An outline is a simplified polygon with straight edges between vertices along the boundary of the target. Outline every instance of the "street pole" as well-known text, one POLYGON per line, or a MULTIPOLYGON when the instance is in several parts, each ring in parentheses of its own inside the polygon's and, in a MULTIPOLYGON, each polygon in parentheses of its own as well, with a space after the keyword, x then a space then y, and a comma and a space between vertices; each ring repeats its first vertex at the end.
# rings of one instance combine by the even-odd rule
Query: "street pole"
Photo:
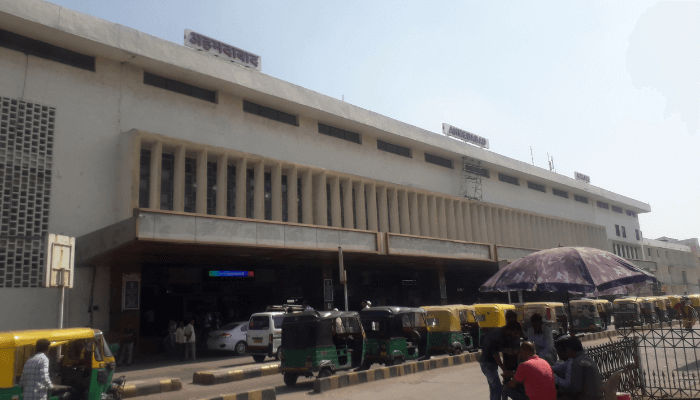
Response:
POLYGON ((344 266, 342 248, 338 246, 339 262, 339 277, 340 281, 343 285, 344 289, 345 311, 348 311, 348 305, 347 282, 347 275, 344 266))
POLYGON ((511 294, 510 289, 508 292, 507 290, 508 298, 508 303, 511 304, 512 304, 511 298, 511 294))
POLYGON ((63 318, 64 310, 65 290, 65 286, 61 286, 61 293, 59 305, 59 324, 58 328, 61 329, 63 328, 63 318))
POLYGON ((344 272, 344 289, 345 307, 345 311, 349 311, 348 308, 348 300, 347 281, 347 274, 345 270, 344 272))

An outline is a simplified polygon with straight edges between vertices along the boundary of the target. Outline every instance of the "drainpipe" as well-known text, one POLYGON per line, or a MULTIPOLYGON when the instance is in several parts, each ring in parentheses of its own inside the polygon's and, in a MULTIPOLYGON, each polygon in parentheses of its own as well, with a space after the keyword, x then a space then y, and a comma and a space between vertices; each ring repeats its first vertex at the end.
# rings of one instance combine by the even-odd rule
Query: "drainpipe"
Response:
POLYGON ((96 277, 96 266, 93 266, 93 273, 91 289, 89 305, 89 327, 93 329, 93 316, 94 312, 93 310, 94 296, 94 292, 96 277))

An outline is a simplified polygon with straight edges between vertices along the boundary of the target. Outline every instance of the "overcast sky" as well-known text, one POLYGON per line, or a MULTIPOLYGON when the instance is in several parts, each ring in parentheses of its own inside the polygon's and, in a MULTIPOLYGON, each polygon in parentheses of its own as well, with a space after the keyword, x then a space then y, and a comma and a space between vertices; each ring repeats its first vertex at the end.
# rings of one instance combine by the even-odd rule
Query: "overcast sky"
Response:
POLYGON ((261 56, 263 73, 345 101, 433 132, 440 132, 443 121, 488 138, 492 151, 529 163, 531 146, 535 165, 547 169, 547 153, 553 156, 557 172, 572 178, 575 170, 589 175, 594 185, 650 204, 653 212, 639 216, 645 238, 664 236, 679 238, 700 237, 700 2, 616 2, 380 1, 245 1, 223 0, 172 1, 143 0, 53 0, 57 4, 136 29, 182 45, 184 29, 190 29, 261 56))

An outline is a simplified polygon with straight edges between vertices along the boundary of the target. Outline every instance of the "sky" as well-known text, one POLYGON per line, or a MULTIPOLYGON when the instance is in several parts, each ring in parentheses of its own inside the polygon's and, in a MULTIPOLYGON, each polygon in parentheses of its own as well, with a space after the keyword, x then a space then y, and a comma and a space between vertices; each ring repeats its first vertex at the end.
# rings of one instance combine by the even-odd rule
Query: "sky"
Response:
POLYGON ((557 1, 517 2, 491 1, 354 1, 120 0, 52 0, 56 4, 142 31, 181 45, 187 28, 261 56, 263 73, 436 133, 440 132, 443 121, 489 139, 491 151, 548 169, 548 154, 553 157, 556 172, 573 178, 574 170, 589 175, 593 185, 650 204, 653 212, 640 215, 641 230, 648 239, 664 236, 682 239, 700 236, 700 2, 610 1, 563 2, 557 1))

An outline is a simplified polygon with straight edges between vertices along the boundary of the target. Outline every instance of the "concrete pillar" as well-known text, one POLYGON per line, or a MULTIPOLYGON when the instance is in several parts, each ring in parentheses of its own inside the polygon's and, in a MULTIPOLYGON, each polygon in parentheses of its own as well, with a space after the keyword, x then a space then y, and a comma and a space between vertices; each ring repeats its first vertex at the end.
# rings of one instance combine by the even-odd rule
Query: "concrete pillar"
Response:
POLYGON ((149 209, 160 210, 161 177, 162 155, 162 148, 163 144, 160 140, 151 145, 150 173, 149 186, 149 209))
POLYGON ((431 237, 431 224, 430 220, 431 218, 430 209, 428 203, 428 195, 424 194, 417 194, 417 198, 419 205, 420 234, 421 236, 426 237, 431 237))
POLYGON ((474 203, 469 204, 470 220, 472 235, 472 242, 482 242, 482 232, 480 228, 480 206, 474 203))
POLYGON ((226 216, 227 203, 228 161, 228 157, 226 154, 218 155, 217 162, 217 171, 216 196, 216 215, 221 216, 226 216))
POLYGON ((259 161, 254 164, 254 186, 253 197, 254 201, 253 208, 253 215, 254 219, 265 220, 264 188, 264 165, 263 161, 259 161))
POLYGON ((551 248, 548 244, 547 237, 546 222, 546 218, 544 217, 540 217, 540 236, 543 248, 551 248))
POLYGON ((398 191, 398 195, 400 224, 400 232, 407 235, 411 234, 411 219, 410 214, 408 193, 404 190, 400 190, 402 191, 398 191))
POLYGON ((439 286, 441 301, 441 305, 447 305, 448 301, 446 293, 446 283, 445 279, 444 268, 439 268, 438 271, 439 286), (443 296, 443 288, 445 288, 445 292, 443 296))
POLYGON ((499 209, 494 207, 490 207, 491 213, 491 218, 495 244, 504 244, 501 236, 501 230, 499 213, 499 209))
POLYGON ((343 227, 349 229, 355 229, 354 219, 353 198, 353 182, 349 179, 345 179, 341 181, 343 196, 343 206, 344 222, 343 227))
POLYGON ((242 218, 246 218, 247 178, 247 160, 244 156, 236 161, 236 200, 235 211, 236 217, 242 218))
POLYGON ((389 219, 387 197, 387 188, 382 186, 383 187, 377 187, 377 208, 379 223, 379 232, 389 232, 389 219))
POLYGON ((302 222, 298 220, 298 184, 297 167, 293 166, 288 169, 287 174, 287 208, 288 222, 293 223, 302 222))
POLYGON ((439 237, 443 239, 447 238, 446 214, 445 205, 445 199, 441 197, 436 197, 437 215, 438 228, 439 232, 439 237))
POLYGON ((520 213, 516 211, 512 211, 511 216, 512 220, 512 224, 514 243, 514 247, 523 247, 520 222, 520 213))
POLYGON ((325 172, 322 172, 314 177, 314 189, 313 187, 314 195, 313 199, 314 207, 314 225, 323 226, 328 226, 327 215, 328 210, 327 195, 327 178, 325 172))
POLYGON ((472 229, 472 224, 471 207, 469 202, 464 201, 462 204, 463 221, 464 227, 465 241, 474 241, 474 237, 472 229))
POLYGON ((493 244, 493 240, 492 231, 491 232, 491 237, 489 234, 490 230, 487 227, 491 220, 487 220, 487 207, 483 205, 479 205, 478 208, 479 227, 480 233, 480 242, 483 243, 493 244))
POLYGON ((387 193, 389 205, 390 226, 389 227, 391 233, 401 233, 400 224, 401 224, 399 210, 397 188, 387 188, 387 193))
POLYGON ((533 243, 536 249, 540 249, 544 248, 544 246, 541 239, 540 233, 540 217, 538 216, 533 215, 531 218, 532 226, 531 224, 532 230, 533 243))
POLYGON ((493 212, 491 207, 486 207, 485 205, 484 209, 486 228, 487 235, 487 239, 489 244, 496 244, 496 238, 494 230, 494 225, 493 212))
POLYGON ((373 183, 365 183, 366 191, 366 197, 368 225, 367 229, 371 231, 378 231, 378 221, 377 198, 376 185, 373 183))
POLYGON ((185 180, 185 166, 186 150, 184 146, 179 146, 174 153, 173 202, 173 210, 177 212, 184 212, 184 202, 185 180))
POLYGON ((342 226, 341 209, 340 186, 339 178, 337 176, 329 177, 330 191, 330 196, 331 218, 331 226, 340 228, 342 226))
POLYGON ((314 224, 314 206, 313 208, 314 198, 313 175, 311 170, 302 171, 302 222, 303 224, 312 225, 314 224))
POLYGON ((457 239, 465 242, 465 233, 464 229, 465 225, 464 222, 463 205, 462 201, 453 201, 454 215, 456 230, 457 239))
POLYGON ((367 226, 367 222, 365 200, 365 187, 364 182, 360 181, 354 184, 355 188, 355 211, 356 215, 357 229, 364 230, 368 229, 367 226))
POLYGON ((434 195, 428 195, 427 197, 429 212, 429 217, 430 235, 428 236, 435 238, 439 237, 438 222, 437 223, 438 217, 436 199, 434 195))
POLYGON ((447 238, 454 240, 457 239, 456 227, 455 218, 454 201, 452 199, 446 198, 444 200, 445 206, 446 216, 447 238))
POLYGON ((195 209, 197 214, 207 214, 207 159, 208 155, 206 150, 202 150, 197 153, 196 160, 196 185, 197 183, 196 192, 196 205, 195 209))
POLYGON ((277 221, 281 222, 283 214, 282 205, 282 172, 280 164, 276 164, 271 167, 271 218, 273 221, 277 221))
POLYGON ((502 245, 511 245, 509 225, 507 219, 507 210, 503 209, 498 209, 500 224, 502 245))
POLYGON ((409 210, 410 216, 410 235, 420 236, 421 234, 419 203, 418 194, 414 192, 409 192, 408 195, 409 210))

